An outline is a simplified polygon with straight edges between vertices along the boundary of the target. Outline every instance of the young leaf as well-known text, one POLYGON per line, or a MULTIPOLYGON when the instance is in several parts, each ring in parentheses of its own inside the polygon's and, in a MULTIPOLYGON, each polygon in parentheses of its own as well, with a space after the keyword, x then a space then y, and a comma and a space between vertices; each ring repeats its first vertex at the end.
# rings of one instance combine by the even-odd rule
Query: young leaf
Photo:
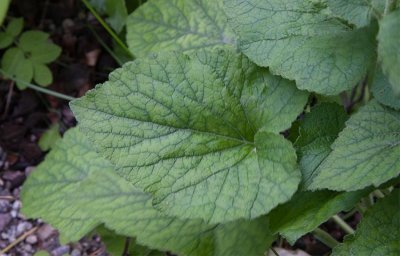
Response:
POLYGON ((24 51, 28 52, 37 47, 35 44, 46 43, 49 37, 49 34, 41 31, 30 30, 23 33, 19 39, 19 45, 24 51))
POLYGON ((360 27, 369 26, 370 22, 373 17, 378 18, 383 14, 385 6, 385 1, 379 0, 328 0, 327 2, 328 6, 333 13, 339 17, 344 18, 352 24, 357 25, 355 26, 360 27))
POLYGON ((302 187, 307 188, 310 184, 315 170, 328 155, 331 151, 331 145, 337 137, 340 131, 343 130, 347 115, 342 107, 334 103, 324 103, 313 108, 310 113, 306 114, 303 120, 301 121, 298 129, 299 135, 294 144, 296 148, 300 160, 299 162, 302 175, 302 187))
POLYGON ((400 255, 400 245, 399 241, 400 233, 400 210, 399 206, 400 198, 400 189, 395 189, 391 194, 383 199, 381 199, 371 208, 366 212, 360 223, 354 236, 345 237, 345 241, 344 244, 334 248, 332 255, 337 256, 347 255, 351 256, 366 255, 364 256, 383 255, 400 255))
POLYGON ((370 27, 354 30, 344 24, 338 19, 327 15, 326 5, 321 1, 285 0, 225 0, 225 11, 230 19, 230 23, 239 37, 239 46, 243 53, 260 66, 268 66, 271 72, 296 81, 296 85, 300 88, 326 95, 334 95, 351 88, 365 76, 367 69, 373 60, 374 54, 374 28, 370 27))
POLYGON ((42 86, 46 86, 52 83, 53 79, 53 76, 51 70, 45 65, 39 63, 35 63, 33 68, 34 70, 34 80, 37 84, 42 86))
POLYGON ((183 52, 193 51, 202 48, 214 48, 225 45, 235 45, 235 38, 232 32, 227 26, 227 19, 222 9, 222 0, 173 0, 169 1, 149 0, 132 13, 128 18, 127 25, 127 42, 131 51, 137 56, 146 56, 151 52, 168 51, 175 50, 183 52))
POLYGON ((5 32, 0 32, 0 49, 3 49, 8 47, 9 46, 13 43, 13 39, 14 39, 12 36, 5 32))
POLYGON ((371 90, 373 94, 377 101, 382 104, 393 108, 397 110, 400 110, 400 95, 398 96, 394 93, 393 89, 389 81, 385 75, 383 74, 381 70, 378 70, 375 74, 374 80, 373 81, 371 90))
POLYGON ((49 34, 39 31, 25 31, 21 36, 19 42, 19 46, 23 51, 29 55, 28 57, 35 63, 42 64, 46 64, 51 62, 55 60, 61 53, 61 48, 53 43, 47 41, 49 36, 49 34))
POLYGON ((267 70, 256 66, 243 56, 230 51, 201 51, 189 56, 178 53, 166 53, 129 63, 111 74, 109 82, 98 86, 84 97, 75 101, 71 105, 83 131, 90 136, 97 145, 100 152, 117 165, 120 175, 154 195, 154 203, 156 207, 169 215, 174 215, 184 218, 200 218, 212 223, 226 222, 240 218, 252 219, 267 212, 279 204, 288 200, 296 190, 300 179, 300 173, 297 168, 295 152, 291 144, 277 133, 290 127, 291 123, 302 110, 308 95, 296 89, 293 83, 269 74, 267 70))
POLYGON ((23 213, 32 218, 42 218, 60 230, 64 242, 77 240, 103 222, 109 230, 114 230, 121 235, 135 237, 138 243, 162 250, 168 250, 186 255, 213 255, 217 256, 226 251, 243 251, 245 255, 261 255, 266 250, 272 241, 265 216, 249 222, 234 222, 223 225, 215 226, 207 225, 198 220, 180 220, 162 215, 151 206, 151 198, 117 175, 110 163, 97 154, 89 139, 82 135, 78 129, 72 129, 65 133, 64 137, 46 157, 45 161, 30 175, 22 190, 23 213))
POLYGON ((61 137, 59 129, 60 129, 60 125, 58 123, 53 125, 52 125, 41 137, 38 143, 39 147, 44 151, 47 151, 51 149, 61 137))
POLYGON ((24 24, 24 19, 22 18, 15 18, 10 21, 5 30, 5 32, 13 37, 15 37, 19 35, 22 32, 24 24))
POLYGON ((309 187, 311 189, 321 189, 325 188, 333 190, 351 191, 356 190, 372 185, 377 186, 400 174, 400 145, 399 141, 400 135, 400 112, 395 111, 386 107, 380 105, 374 100, 363 107, 346 122, 346 127, 339 135, 338 139, 333 143, 332 147, 333 151, 321 164, 315 172, 315 176, 312 181, 309 187))
POLYGON ((269 214, 270 228, 273 232, 279 233, 288 240, 289 243, 294 244, 298 238, 307 233, 312 231, 335 214, 341 211, 348 211, 364 196, 368 194, 368 191, 362 190, 364 191, 346 192, 340 193, 329 191, 320 191, 314 192, 306 191, 296 193, 290 201, 276 208, 269 214))
POLYGON ((400 8, 384 16, 380 23, 378 38, 379 43, 378 46, 378 54, 381 61, 382 65, 383 72, 387 75, 395 93, 400 95, 400 71, 399 73, 400 65, 400 24, 400 8))
POLYGON ((18 48, 14 47, 9 49, 5 52, 1 61, 2 67, 5 73, 7 78, 16 79, 16 83, 19 89, 26 89, 26 82, 30 82, 33 76, 33 66, 30 60, 25 58, 24 53, 18 48))

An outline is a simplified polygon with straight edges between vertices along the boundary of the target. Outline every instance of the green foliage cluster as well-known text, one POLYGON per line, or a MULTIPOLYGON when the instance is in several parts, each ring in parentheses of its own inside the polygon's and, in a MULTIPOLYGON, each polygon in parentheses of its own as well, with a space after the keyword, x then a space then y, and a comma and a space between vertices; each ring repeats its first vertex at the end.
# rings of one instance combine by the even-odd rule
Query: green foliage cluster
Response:
POLYGON ((24 22, 23 18, 17 18, 10 21, 3 31, 0 32, 0 49, 8 48, 2 57, 1 64, 3 75, 7 78, 15 80, 19 89, 25 89, 29 83, 33 80, 38 84, 42 86, 47 86, 51 84, 53 80, 53 77, 51 71, 47 65, 57 59, 61 52, 61 48, 58 46, 48 41, 49 34, 39 31, 32 30, 23 32, 24 22))
MULTIPOLYGON (((399 1, 353 0, 349 1, 329 0, 149 0, 128 16, 126 26, 128 47, 137 58, 111 73, 109 80, 70 104, 79 126, 70 130, 58 141, 45 160, 29 178, 22 192, 23 210, 27 216, 43 218, 60 230, 64 241, 74 241, 101 225, 121 236, 135 237, 135 247, 140 255, 154 255, 166 250, 183 255, 263 255, 279 235, 292 243, 341 211, 350 211, 357 206, 368 207, 356 232, 347 236, 344 242, 333 250, 333 255, 400 255, 400 249, 400 192, 392 186, 397 184, 400 171, 400 58, 399 1), (339 96, 359 99, 344 108, 339 96), (371 205, 370 195, 379 195, 378 203, 371 205)), ((112 247, 118 251, 122 244, 119 238, 111 238, 112 247)))

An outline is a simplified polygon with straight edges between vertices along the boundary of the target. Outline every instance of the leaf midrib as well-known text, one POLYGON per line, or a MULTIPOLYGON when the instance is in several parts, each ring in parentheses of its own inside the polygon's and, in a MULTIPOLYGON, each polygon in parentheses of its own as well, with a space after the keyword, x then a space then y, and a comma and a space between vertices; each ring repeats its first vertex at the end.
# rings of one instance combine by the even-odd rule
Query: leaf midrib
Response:
MULTIPOLYGON (((149 124, 155 124, 163 127, 176 129, 177 130, 185 130, 190 131, 194 133, 204 134, 208 136, 213 136, 222 138, 226 140, 229 140, 239 142, 245 145, 251 145, 255 147, 255 145, 254 141, 249 141, 245 139, 241 139, 225 135, 222 134, 199 130, 198 129, 190 128, 176 127, 171 125, 161 124, 153 121, 143 120, 137 118, 133 118, 117 115, 114 113, 109 113, 99 109, 92 108, 85 106, 85 107, 77 105, 74 106, 80 107, 86 109, 90 111, 99 112, 105 115, 113 117, 116 117, 129 120, 130 121, 135 121, 144 123, 149 124)), ((102 119, 105 121, 110 121, 110 119, 102 119)), ((97 116, 95 115, 89 115, 86 117, 93 116, 97 116)), ((98 133, 98 130, 94 132, 98 133)), ((143 137, 136 137, 138 138, 142 138, 143 137)), ((111 131, 110 133, 115 133, 111 131)), ((134 137, 136 136, 130 135, 134 137)), ((86 128, 90 129, 89 127, 86 128)), ((97 120, 92 120, 95 121, 97 120)))

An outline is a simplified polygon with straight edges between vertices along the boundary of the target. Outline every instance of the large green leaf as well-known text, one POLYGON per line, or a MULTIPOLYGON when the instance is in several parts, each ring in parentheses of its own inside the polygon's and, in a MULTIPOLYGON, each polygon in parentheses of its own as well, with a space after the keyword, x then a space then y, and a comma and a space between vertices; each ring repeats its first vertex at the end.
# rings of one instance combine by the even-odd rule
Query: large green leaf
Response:
POLYGON ((329 16, 323 1, 283 0, 225 0, 225 6, 226 12, 230 19, 230 23, 239 37, 239 47, 251 60, 261 66, 268 66, 273 73, 278 74, 286 78, 294 80, 299 88, 329 95, 337 94, 354 86, 363 78, 374 56, 374 28, 366 28, 354 30, 344 24, 337 18, 329 16))
POLYGON ((110 81, 98 86, 84 97, 73 102, 71 106, 83 131, 89 135, 97 145, 100 152, 117 165, 119 173, 128 180, 153 194, 155 207, 170 215, 175 215, 185 218, 201 218, 212 223, 224 222, 240 218, 252 219, 267 212, 280 203, 287 201, 296 190, 300 179, 300 173, 297 168, 295 151, 289 142, 278 133, 290 127, 291 123, 302 110, 308 95, 296 89, 293 83, 269 74, 267 70, 254 65, 244 56, 228 51, 200 51, 190 56, 179 53, 166 53, 129 63, 111 74, 110 81))
POLYGON ((400 255, 400 245, 399 241, 400 235, 400 189, 396 189, 387 197, 380 200, 370 209, 366 213, 360 223, 354 236, 345 237, 345 242, 340 246, 334 248, 332 255, 339 256, 345 255, 352 256, 356 256, 360 255, 367 256, 383 255, 388 256, 395 256, 400 255))
POLYGON ((95 151, 90 141, 77 129, 72 129, 66 133, 64 137, 47 156, 44 162, 30 175, 22 190, 23 213, 32 218, 42 218, 59 229, 64 241, 75 241, 102 223, 119 234, 127 236, 135 236, 138 243, 162 250, 168 250, 186 255, 228 255, 223 252, 241 251, 246 255, 262 255, 272 241, 266 218, 262 217, 250 222, 235 222, 217 226, 207 225, 198 220, 180 220, 160 215, 151 205, 151 198, 117 175, 109 162, 101 158, 95 151), (237 234, 241 233, 246 239, 237 234))
POLYGON ((298 130, 299 136, 294 144, 296 148, 300 160, 299 162, 302 175, 302 187, 305 188, 310 184, 315 170, 328 155, 331 151, 331 145, 337 137, 340 131, 344 128, 344 124, 347 118, 347 115, 342 107, 334 103, 323 103, 311 109, 311 112, 306 114, 304 118, 300 123, 298 130))
POLYGON ((312 231, 335 214, 341 211, 348 211, 364 196, 369 193, 365 191, 345 192, 340 193, 329 191, 318 191, 316 192, 307 191, 296 193, 294 197, 288 202, 276 208, 269 214, 270 220, 270 229, 274 232, 279 233, 287 239, 293 245, 299 237, 311 231, 312 231))
POLYGON ((387 75, 392 86, 394 91, 400 96, 400 46, 400 8, 387 15, 382 19, 380 23, 380 27, 378 37, 379 44, 378 45, 378 50, 379 58, 381 59, 383 72, 387 75))
POLYGON ((385 6, 386 1, 378 0, 327 0, 328 6, 333 13, 338 16, 345 19, 351 23, 356 25, 358 27, 368 26, 372 18, 379 18, 383 14, 385 6))
POLYGON ((224 45, 234 45, 235 41, 233 33, 227 26, 227 19, 222 9, 222 0, 151 0, 141 6, 129 16, 127 24, 127 41, 130 49, 135 56, 144 56, 151 52, 168 51, 175 50, 183 52, 192 51, 202 48, 215 48, 224 45))
POLYGON ((350 191, 360 189, 370 185, 378 186, 386 181, 399 175, 400 171, 400 112, 391 109, 380 105, 374 100, 363 107, 346 122, 346 128, 340 133, 338 138, 332 145, 333 151, 315 171, 315 175, 309 188, 314 189, 318 189, 325 188, 333 190, 343 190, 350 191))
POLYGON ((387 77, 383 74, 381 70, 379 69, 375 74, 371 90, 374 97, 382 104, 393 108, 397 110, 400 110, 400 95, 396 95, 393 90, 393 88, 390 83, 387 77))

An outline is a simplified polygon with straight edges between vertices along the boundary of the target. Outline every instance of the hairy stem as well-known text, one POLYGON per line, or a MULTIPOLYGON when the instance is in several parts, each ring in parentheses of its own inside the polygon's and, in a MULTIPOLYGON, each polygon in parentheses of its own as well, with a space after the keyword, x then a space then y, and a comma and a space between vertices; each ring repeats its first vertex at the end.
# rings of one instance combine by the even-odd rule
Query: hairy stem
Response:
POLYGON ((333 215, 335 216, 332 216, 332 218, 335 222, 337 224, 347 233, 349 234, 353 234, 355 233, 354 229, 350 226, 342 219, 337 215, 333 215))
POLYGON ((330 234, 323 230, 319 228, 316 228, 312 233, 315 237, 317 239, 329 247, 332 248, 337 247, 335 246, 339 245, 339 242, 330 235, 330 234))
POLYGON ((123 250, 122 256, 129 256, 129 250, 131 239, 130 237, 126 237, 124 247, 124 252, 123 250))
POLYGON ((381 191, 378 189, 373 192, 374 196, 376 196, 378 198, 384 198, 385 196, 385 194, 381 191))

